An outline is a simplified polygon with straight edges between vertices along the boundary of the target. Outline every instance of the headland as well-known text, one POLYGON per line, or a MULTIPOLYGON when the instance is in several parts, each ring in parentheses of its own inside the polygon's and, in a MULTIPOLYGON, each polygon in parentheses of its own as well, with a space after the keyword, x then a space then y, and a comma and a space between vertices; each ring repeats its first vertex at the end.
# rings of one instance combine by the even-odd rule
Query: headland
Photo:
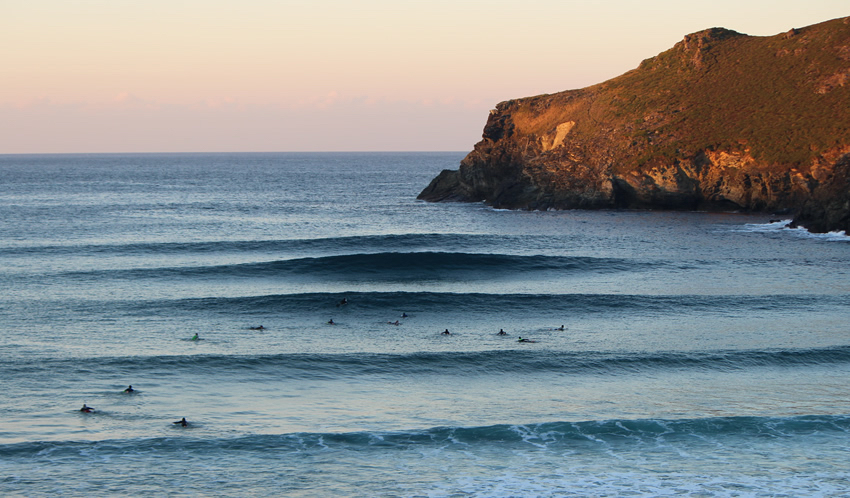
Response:
POLYGON ((613 79, 586 88, 511 100, 498 104, 487 119, 482 139, 460 163, 459 170, 444 170, 419 195, 420 200, 437 201, 484 202, 499 208, 538 210, 557 209, 644 209, 764 212, 794 215, 794 222, 816 232, 850 229, 850 16, 791 30, 774 36, 754 37, 719 27, 687 35, 670 49, 641 63, 639 67, 613 79))

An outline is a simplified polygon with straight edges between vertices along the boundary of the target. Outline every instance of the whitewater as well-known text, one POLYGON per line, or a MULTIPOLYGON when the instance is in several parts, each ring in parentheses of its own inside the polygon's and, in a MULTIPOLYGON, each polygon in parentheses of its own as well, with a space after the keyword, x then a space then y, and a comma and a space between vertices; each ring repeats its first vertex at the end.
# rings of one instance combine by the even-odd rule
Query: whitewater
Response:
POLYGON ((844 234, 810 234, 764 214, 605 211, 505 211, 479 204, 425 203, 415 197, 441 169, 456 167, 463 153, 260 153, 250 154, 0 155, 0 494, 7 496, 87 495, 228 496, 845 496, 850 494, 850 265, 850 239, 844 234))

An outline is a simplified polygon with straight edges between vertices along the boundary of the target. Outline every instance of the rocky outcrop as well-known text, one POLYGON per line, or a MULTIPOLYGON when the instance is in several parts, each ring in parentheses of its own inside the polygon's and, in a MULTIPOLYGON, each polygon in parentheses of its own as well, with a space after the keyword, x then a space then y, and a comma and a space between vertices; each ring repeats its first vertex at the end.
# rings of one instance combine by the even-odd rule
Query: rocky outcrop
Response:
POLYGON ((830 177, 815 188, 811 198, 804 203, 790 226, 802 226, 813 232, 843 231, 850 236, 850 154, 843 157, 835 166, 830 177))
MULTIPOLYGON (((850 18, 834 20, 770 37, 752 37, 718 27, 689 35, 671 49, 643 62, 638 68, 619 77, 588 88, 501 102, 489 115, 481 140, 454 171, 444 170, 418 197, 430 201, 484 201, 496 207, 518 209, 586 209, 609 208, 698 210, 799 211, 814 228, 818 212, 832 220, 847 219, 847 206, 832 200, 847 184, 845 163, 850 152, 850 18)), ((832 221, 818 228, 831 230, 832 221)))

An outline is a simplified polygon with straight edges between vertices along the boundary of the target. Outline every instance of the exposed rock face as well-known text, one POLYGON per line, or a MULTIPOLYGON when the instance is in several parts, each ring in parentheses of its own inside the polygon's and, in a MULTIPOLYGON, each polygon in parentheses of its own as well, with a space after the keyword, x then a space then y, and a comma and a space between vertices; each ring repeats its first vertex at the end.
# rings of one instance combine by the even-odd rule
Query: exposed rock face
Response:
POLYGON ((832 202, 843 187, 846 194, 850 151, 850 18, 843 18, 769 37, 751 37, 717 27, 689 35, 669 50, 643 62, 637 69, 598 85, 582 89, 503 102, 490 112, 481 140, 462 161, 458 171, 444 170, 418 197, 430 201, 484 201, 497 207, 520 209, 593 209, 598 208, 778 211, 810 213, 806 226, 816 230, 834 230, 834 221, 822 225, 813 221, 821 212, 831 220, 847 220, 848 202, 832 202))
POLYGON ((792 226, 803 226, 814 232, 843 231, 850 236, 850 154, 843 157, 836 165, 830 178, 819 185, 814 191, 811 199, 805 202, 792 223, 792 226))

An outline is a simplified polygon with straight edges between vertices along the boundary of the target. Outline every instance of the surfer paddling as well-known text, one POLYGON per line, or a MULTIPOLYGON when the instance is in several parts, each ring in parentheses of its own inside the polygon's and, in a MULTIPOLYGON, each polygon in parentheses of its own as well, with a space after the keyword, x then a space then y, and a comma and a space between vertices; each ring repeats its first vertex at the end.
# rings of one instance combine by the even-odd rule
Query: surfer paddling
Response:
POLYGON ((85 413, 92 413, 95 411, 92 407, 88 407, 84 402, 84 404, 80 410, 78 411, 85 413))
POLYGON ((173 422, 174 425, 179 425, 183 427, 185 427, 189 425, 185 417, 184 416, 181 420, 173 422))

